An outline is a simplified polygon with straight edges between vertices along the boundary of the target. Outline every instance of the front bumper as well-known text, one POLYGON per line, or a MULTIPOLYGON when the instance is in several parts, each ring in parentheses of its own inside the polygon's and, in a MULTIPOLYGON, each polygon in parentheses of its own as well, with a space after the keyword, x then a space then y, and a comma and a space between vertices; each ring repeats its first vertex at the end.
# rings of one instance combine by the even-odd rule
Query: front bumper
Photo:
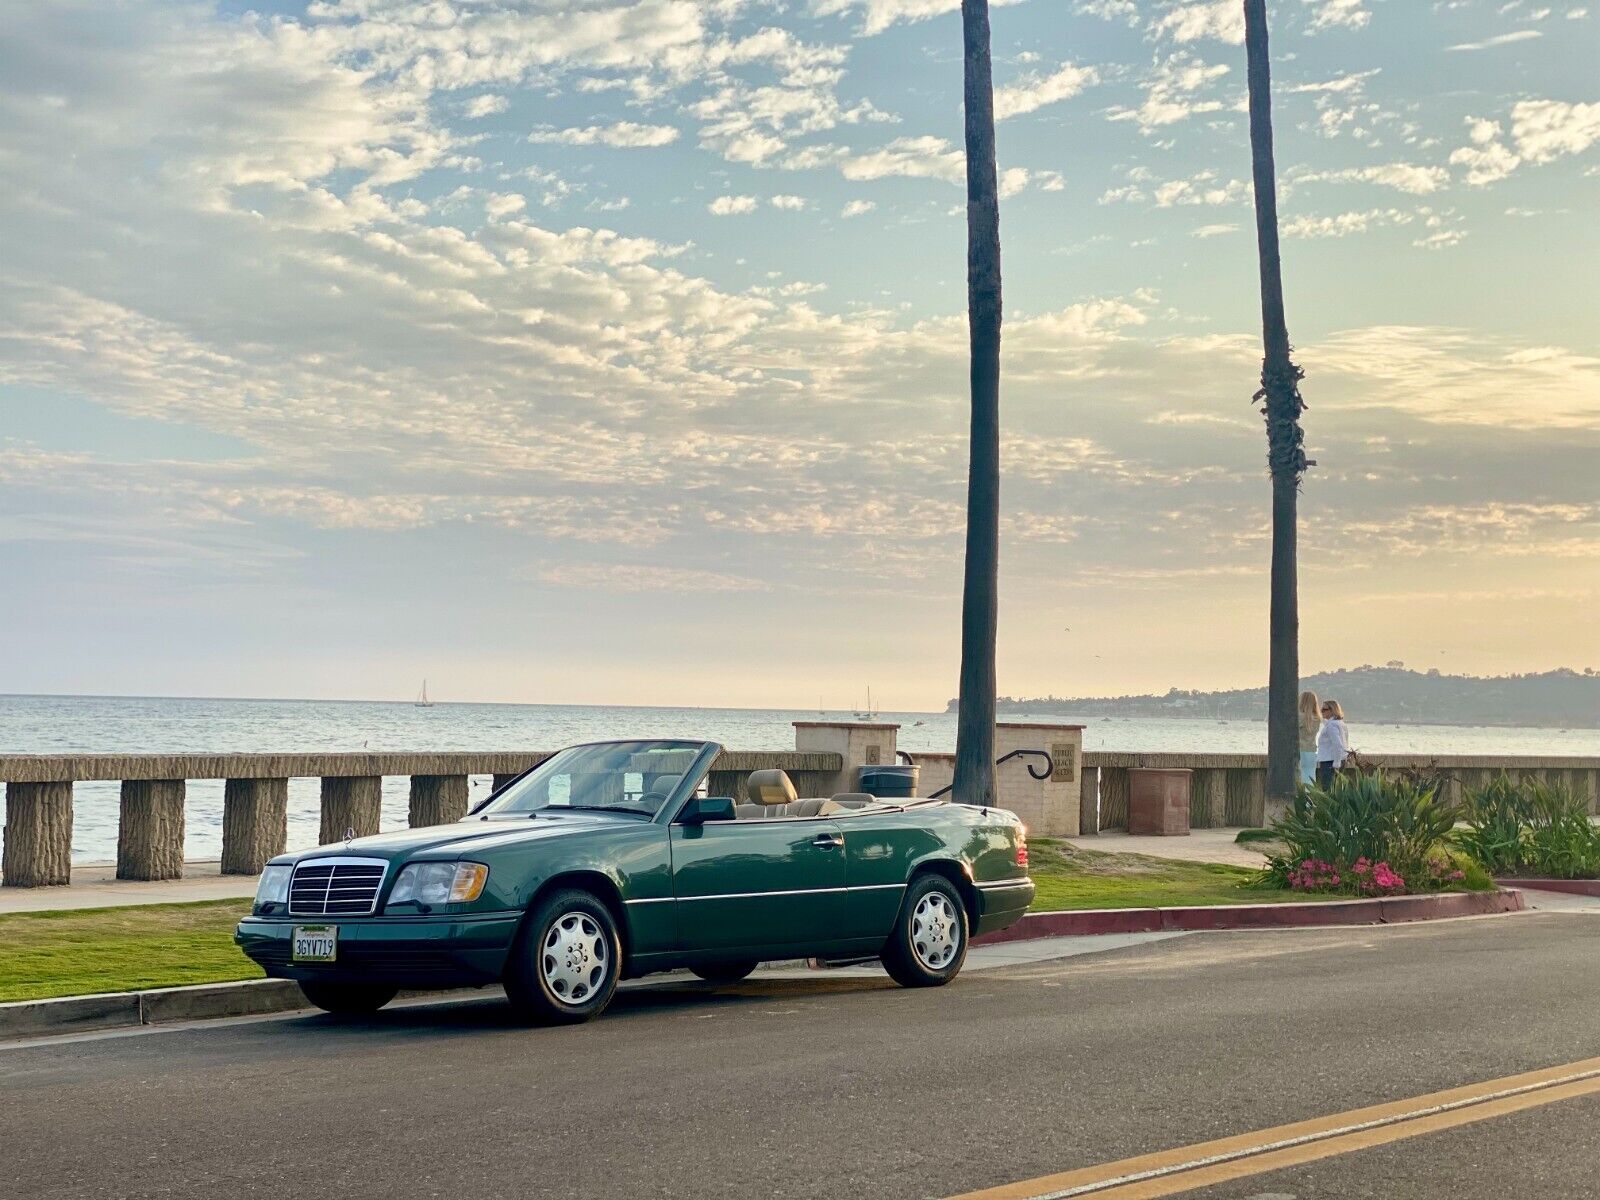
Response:
POLYGON ((976 886, 977 918, 972 931, 974 936, 1005 929, 1022 918, 1033 901, 1036 889, 1031 879, 1025 878, 1020 880, 976 886))
POLYGON ((321 918, 246 917, 236 929, 234 942, 271 977, 326 982, 383 982, 405 987, 473 986, 499 981, 522 917, 519 912, 405 917, 321 918), (292 962, 292 935, 296 925, 337 925, 337 960, 332 963, 292 962))

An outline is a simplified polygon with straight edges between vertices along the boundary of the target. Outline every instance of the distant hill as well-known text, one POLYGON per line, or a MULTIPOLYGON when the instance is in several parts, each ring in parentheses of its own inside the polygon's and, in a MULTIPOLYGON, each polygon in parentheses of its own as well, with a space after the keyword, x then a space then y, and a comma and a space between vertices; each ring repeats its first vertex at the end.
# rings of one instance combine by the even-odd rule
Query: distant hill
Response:
MULTIPOLYGON (((1544 673, 1485 678, 1413 671, 1398 663, 1383 667, 1366 666, 1308 676, 1302 684, 1322 697, 1338 699, 1351 721, 1448 725, 1489 725, 1568 728, 1600 728, 1600 675, 1590 668, 1581 673, 1566 668, 1544 673)), ((1264 687, 1214 692, 1171 690, 1165 694, 1088 698, 1000 698, 997 709, 1002 715, 1045 714, 1090 717, 1179 717, 1265 720, 1267 691, 1264 687)), ((948 709, 955 712, 957 701, 951 700, 948 709)))

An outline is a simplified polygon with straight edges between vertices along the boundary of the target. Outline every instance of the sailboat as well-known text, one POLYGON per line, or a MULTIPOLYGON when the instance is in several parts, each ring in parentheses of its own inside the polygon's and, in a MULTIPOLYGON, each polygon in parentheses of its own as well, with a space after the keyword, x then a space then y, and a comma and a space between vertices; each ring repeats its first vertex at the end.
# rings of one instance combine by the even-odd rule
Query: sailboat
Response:
POLYGON ((857 711, 855 715, 859 720, 868 721, 876 721, 879 715, 873 711, 870 685, 867 689, 866 709, 857 711))
POLYGON ((419 696, 413 706, 421 708, 434 707, 434 702, 428 698, 426 684, 426 679, 424 678, 419 696))

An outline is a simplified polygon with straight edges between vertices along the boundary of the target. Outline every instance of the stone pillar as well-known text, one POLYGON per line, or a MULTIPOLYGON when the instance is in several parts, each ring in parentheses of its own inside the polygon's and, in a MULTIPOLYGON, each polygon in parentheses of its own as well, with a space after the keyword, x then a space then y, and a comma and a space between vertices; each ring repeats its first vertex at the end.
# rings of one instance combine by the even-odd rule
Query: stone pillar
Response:
POLYGON ((1100 768, 1087 766, 1081 768, 1080 777, 1079 836, 1098 835, 1100 828, 1099 801, 1099 790, 1100 768))
POLYGON ((1228 826, 1257 827, 1264 822, 1266 814, 1266 772, 1265 767, 1227 768, 1225 820, 1228 826))
POLYGON ((1099 790, 1100 796, 1099 812, 1101 829, 1127 830, 1128 821, 1130 777, 1126 766, 1103 766, 1100 770, 1099 790))
POLYGON ((1054 837, 1075 836, 1079 830, 1080 769, 1083 726, 1008 722, 995 725, 995 748, 997 761, 1018 750, 1038 750, 1050 755, 1053 770, 1042 779, 1036 779, 1033 773, 1044 770, 1043 760, 1030 754, 1003 763, 996 770, 996 804, 1017 814, 1033 835, 1054 837))
POLYGON ((464 775, 413 775, 410 780, 409 825, 413 828, 445 824, 459 821, 465 816, 468 806, 468 777, 464 775))
POLYGON ((63 781, 42 783, 7 783, 3 856, 0 860, 0 872, 5 886, 32 887, 70 884, 72 831, 73 825, 72 782, 63 781))
POLYGON ((511 773, 497 773, 493 774, 492 792, 497 793, 504 787, 519 776, 522 772, 515 772, 511 773))
POLYGON ((130 880, 164 880, 181 878, 183 873, 186 783, 181 780, 124 780, 121 787, 116 878, 130 880))
POLYGON ((1224 825, 1226 790, 1225 772, 1212 768, 1197 768, 1192 770, 1191 783, 1191 824, 1193 828, 1212 828, 1224 825))
POLYGON ((796 751, 836 752, 842 756, 843 768, 836 777, 826 781, 818 780, 825 795, 859 791, 859 767, 896 763, 898 724, 870 722, 819 722, 794 722, 796 751))
POLYGON ((350 836, 359 837, 374 835, 379 831, 383 779, 379 776, 351 776, 347 777, 323 777, 321 784, 321 816, 319 843, 324 845, 345 840, 348 831, 353 830, 350 836))
POLYGON ((226 780, 224 799, 221 871, 224 875, 258 875, 270 859, 285 852, 287 841, 287 798, 288 780, 281 778, 244 778, 226 780))

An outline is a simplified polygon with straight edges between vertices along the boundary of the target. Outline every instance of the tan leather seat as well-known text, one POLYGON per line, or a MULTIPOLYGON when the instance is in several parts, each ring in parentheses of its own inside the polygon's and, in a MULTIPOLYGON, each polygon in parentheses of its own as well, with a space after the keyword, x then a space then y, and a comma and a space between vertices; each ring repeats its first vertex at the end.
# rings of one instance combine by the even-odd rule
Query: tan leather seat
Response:
POLYGON ((747 782, 748 802, 736 807, 736 817, 741 820, 771 819, 818 816, 828 801, 821 799, 799 799, 792 782, 782 769, 767 769, 752 772, 747 782))

